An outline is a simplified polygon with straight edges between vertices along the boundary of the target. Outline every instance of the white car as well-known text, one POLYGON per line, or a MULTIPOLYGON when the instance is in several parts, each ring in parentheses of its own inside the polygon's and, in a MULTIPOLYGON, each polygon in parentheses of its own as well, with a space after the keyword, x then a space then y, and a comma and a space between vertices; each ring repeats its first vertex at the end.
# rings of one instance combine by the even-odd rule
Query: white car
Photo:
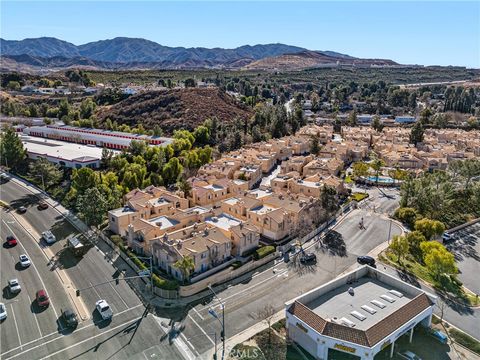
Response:
POLYGON ((49 244, 56 242, 56 238, 50 230, 42 232, 42 236, 45 241, 49 244))
POLYGON ((7 317, 7 312, 6 307, 4 303, 0 303, 0 321, 2 321, 6 319, 7 317))
POLYGON ((12 279, 8 281, 8 284, 10 293, 15 294, 20 292, 21 291, 21 287, 18 281, 18 279, 12 279))
POLYGON ((96 303, 96 308, 99 313, 104 320, 111 319, 113 315, 113 313, 108 303, 104 300, 98 300, 96 303))
POLYGON ((398 354, 402 357, 409 360, 423 360, 419 357, 414 353, 410 351, 405 351, 403 352, 398 354))
POLYGON ((30 266, 31 264, 31 262, 27 255, 23 254, 19 256, 19 258, 21 266, 25 268, 30 266))

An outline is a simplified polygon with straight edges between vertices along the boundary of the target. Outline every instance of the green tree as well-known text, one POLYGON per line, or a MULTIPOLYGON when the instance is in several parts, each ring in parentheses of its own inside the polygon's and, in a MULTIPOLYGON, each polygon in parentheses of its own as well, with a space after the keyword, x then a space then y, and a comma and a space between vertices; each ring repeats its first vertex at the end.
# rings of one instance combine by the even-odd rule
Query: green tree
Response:
POLYGON ((376 182, 378 185, 378 180, 380 173, 381 170, 385 165, 384 161, 380 159, 375 159, 370 165, 373 170, 375 171, 376 182))
POLYGON ((164 167, 163 170, 162 175, 164 182, 166 186, 173 184, 176 182, 179 176, 183 171, 183 167, 180 163, 179 159, 175 157, 172 157, 164 167))
POLYGON ((153 129, 153 136, 157 136, 158 137, 163 136, 163 131, 158 124, 156 124, 153 129))
POLYGON ((424 137, 424 130, 423 126, 419 120, 418 122, 416 122, 412 128, 410 135, 409 141, 416 146, 417 144, 422 142, 424 137))
POLYGON ((190 195, 190 191, 192 190, 192 187, 190 183, 185 178, 181 177, 180 178, 177 182, 177 188, 184 193, 184 196, 187 197, 190 195))
POLYGON ((74 169, 72 173, 71 180, 72 184, 71 186, 76 190, 78 195, 83 195, 88 189, 93 188, 97 186, 99 182, 98 174, 92 169, 87 167, 84 167, 80 169, 74 169))
POLYGON ((145 141, 141 140, 132 140, 127 151, 134 156, 143 156, 146 151, 147 147, 147 145, 145 141))
POLYGON ((19 82, 17 81, 9 81, 6 87, 8 89, 14 91, 19 91, 21 88, 21 86, 19 82))
POLYGON ((339 206, 337 196, 337 191, 332 186, 324 185, 322 191, 320 195, 320 201, 322 206, 329 215, 333 214, 334 213, 338 210, 339 206))
POLYGON ((80 215, 89 226, 97 226, 102 223, 103 220, 106 216, 108 210, 108 202, 104 195, 96 187, 92 187, 87 189, 83 195, 78 196, 77 201, 77 205, 76 207, 80 215))
POLYGON ((45 190, 51 186, 57 184, 62 180, 63 176, 63 171, 59 167, 59 166, 51 163, 47 160, 43 158, 40 158, 29 164, 29 175, 35 179, 36 184, 41 184, 46 188, 42 189, 45 190))
POLYGON ((83 119, 90 119, 94 113, 96 106, 95 102, 90 98, 86 98, 81 102, 80 109, 80 117, 83 119))
POLYGON ((421 232, 425 236, 426 240, 431 240, 433 237, 442 235, 445 230, 445 225, 441 222, 436 220, 432 220, 427 218, 424 218, 416 221, 414 226, 415 230, 421 232))
POLYGON ((57 115, 59 119, 61 119, 65 116, 68 116, 69 112, 70 114, 71 109, 70 105, 67 99, 65 98, 60 101, 60 102, 57 115))
POLYGON ((395 212, 395 218, 396 218, 405 224, 411 229, 413 229, 415 225, 415 221, 417 220, 419 216, 414 208, 406 207, 399 207, 395 212))
POLYGON ((382 131, 384 127, 383 123, 382 123, 379 115, 375 115, 373 118, 371 125, 375 131, 380 132, 382 131))
POLYGON ((114 153, 113 151, 109 149, 104 147, 102 150, 102 155, 100 164, 103 169, 109 169, 111 165, 113 157, 114 157, 114 153))
POLYGON ((423 260, 428 270, 432 275, 435 280, 439 280, 442 274, 456 274, 458 271, 453 254, 448 251, 444 246, 437 242, 425 242, 421 244, 421 248, 424 254, 423 260))
POLYGON ((411 255, 415 257, 415 259, 419 262, 421 262, 423 258, 423 253, 421 249, 421 244, 426 241, 427 241, 423 234, 421 232, 417 231, 411 231, 405 235, 405 237, 408 243, 409 247, 409 251, 411 255))
POLYGON ((357 114, 356 110, 355 110, 351 112, 348 117, 348 125, 351 126, 356 126, 357 124, 357 114))
POLYGON ((210 142, 210 133, 208 127, 201 125, 194 130, 194 131, 193 135, 195 139, 195 145, 199 146, 203 146, 209 144, 210 142))
POLYGON ((319 151, 320 153, 320 148, 319 139, 318 135, 312 135, 310 141, 310 153, 314 155, 318 155, 319 151))
POLYGON ((195 87, 196 85, 196 83, 194 79, 192 78, 187 78, 184 83, 185 85, 185 87, 195 87))
POLYGON ((27 156, 27 152, 24 148, 21 140, 15 131, 12 127, 6 127, 0 135, 0 156, 1 164, 13 170, 17 170, 18 168, 23 162, 27 156))
POLYGON ((397 260, 400 265, 401 263, 402 258, 406 256, 409 250, 409 245, 408 241, 405 236, 395 235, 392 240, 389 246, 390 250, 397 256, 397 260))
POLYGON ((182 278, 185 284, 189 281, 191 272, 194 270, 194 266, 195 266, 193 258, 189 256, 185 256, 181 258, 181 259, 174 263, 174 267, 175 267, 180 270, 182 274, 182 278))
POLYGON ((354 177, 358 180, 367 176, 368 174, 369 168, 370 168, 368 164, 364 162, 355 162, 352 167, 354 177))

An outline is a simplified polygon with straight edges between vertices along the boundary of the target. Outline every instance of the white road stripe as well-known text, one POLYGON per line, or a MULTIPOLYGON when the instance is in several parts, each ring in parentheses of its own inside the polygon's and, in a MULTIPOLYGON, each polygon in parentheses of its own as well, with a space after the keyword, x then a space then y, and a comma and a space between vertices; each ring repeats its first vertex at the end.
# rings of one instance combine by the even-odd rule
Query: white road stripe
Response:
POLYGON ((20 345, 20 349, 23 350, 21 339, 19 333, 18 325, 17 324, 15 314, 13 307, 13 304, 11 304, 11 309, 14 321, 14 322, 16 329, 17 334, 19 343, 20 345))
POLYGON ((199 317, 203 322, 204 319, 200 313, 194 308, 192 308, 194 311, 199 317))
MULTIPOLYGON (((27 343, 23 344, 23 347, 44 339, 56 334, 58 334, 58 331, 56 331, 37 339, 30 341, 27 343)), ((82 330, 87 329, 98 324, 98 322, 96 323, 93 322, 89 324, 82 326, 81 325, 75 330, 75 334, 82 330)), ((42 345, 59 339, 68 335, 64 335, 60 334, 60 335, 53 339, 47 342, 45 342, 33 348, 26 350, 25 352, 29 351, 33 349, 37 348, 42 345)), ((11 352, 19 349, 23 350, 21 346, 17 346, 19 347, 13 348, 0 354, 0 358, 7 354, 11 352)), ((141 306, 143 306, 143 304, 139 304, 135 306, 125 310, 115 315, 118 316, 126 312, 137 308, 141 306)))
MULTIPOLYGON (((39 332, 41 338, 42 336, 42 334, 40 326, 38 320, 35 313, 34 315, 33 313, 33 316, 37 325, 37 326, 39 332)), ((32 304, 32 300, 29 295, 27 295, 29 299, 30 304, 32 304)), ((33 304, 32 306, 34 306, 33 304)))
MULTIPOLYGON (((41 283, 43 288, 48 292, 46 293, 50 293, 47 289, 39 272, 33 261, 31 256, 30 256, 25 248, 19 240, 18 243, 22 248, 27 256, 29 257, 31 261, 31 265, 34 269, 41 283)), ((2 221, 16 238, 18 239, 18 236, 15 235, 15 233, 9 225, 3 220, 2 221)), ((51 302, 51 306, 54 312, 56 318, 58 318, 58 314, 53 304, 53 302, 51 302)), ((32 238, 31 234, 29 234, 32 238)))
POLYGON ((215 345, 215 343, 211 338, 195 320, 189 315, 188 316, 193 322, 207 338, 212 344, 213 345, 215 345))
POLYGON ((122 301, 125 307, 128 309, 128 305, 120 294, 112 284, 113 283, 109 283, 109 284, 118 296, 122 301))

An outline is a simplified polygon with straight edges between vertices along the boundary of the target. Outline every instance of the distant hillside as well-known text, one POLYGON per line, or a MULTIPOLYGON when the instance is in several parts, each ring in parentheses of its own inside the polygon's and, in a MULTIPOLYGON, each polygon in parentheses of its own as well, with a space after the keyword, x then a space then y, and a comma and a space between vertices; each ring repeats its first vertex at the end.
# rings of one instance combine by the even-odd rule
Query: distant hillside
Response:
POLYGON ((43 37, 18 41, 0 39, 2 59, 2 67, 4 71, 19 69, 29 69, 33 71, 58 70, 73 67, 82 67, 92 69, 122 70, 143 69, 180 69, 221 68, 236 69, 240 68, 263 69, 279 68, 284 69, 294 69, 315 66, 319 64, 342 62, 350 62, 370 64, 375 62, 396 64, 389 60, 379 60, 359 59, 343 54, 331 51, 312 51, 299 47, 282 44, 246 45, 232 49, 214 48, 191 48, 163 46, 155 42, 143 39, 121 37, 93 42, 77 46, 68 42, 52 38, 43 37))
POLYGON ((206 119, 210 117, 215 117, 222 122, 230 122, 237 118, 244 119, 249 118, 253 115, 253 111, 239 102, 234 98, 219 89, 195 89, 181 89, 154 91, 134 95, 110 107, 100 109, 97 114, 100 121, 104 121, 108 118, 120 124, 127 124, 131 126, 141 124, 146 128, 153 128, 156 123, 169 132, 182 128, 192 130, 206 119))
POLYGON ((364 59, 356 58, 346 55, 330 52, 303 51, 297 53, 289 54, 285 54, 273 57, 265 58, 251 63, 243 67, 245 70, 291 70, 339 64, 351 65, 399 65, 392 60, 378 59, 364 59))

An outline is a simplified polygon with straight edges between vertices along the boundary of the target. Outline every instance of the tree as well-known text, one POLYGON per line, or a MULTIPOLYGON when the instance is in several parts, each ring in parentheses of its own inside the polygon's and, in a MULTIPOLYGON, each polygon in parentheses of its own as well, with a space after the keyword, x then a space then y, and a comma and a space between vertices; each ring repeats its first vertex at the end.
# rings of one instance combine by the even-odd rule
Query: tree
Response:
POLYGON ((13 170, 17 170, 20 165, 25 159, 27 155, 27 152, 24 148, 21 140, 15 131, 12 127, 8 127, 0 134, 0 156, 1 164, 13 170))
POLYGON ((262 309, 257 312, 256 317, 257 319, 261 321, 265 321, 268 327, 268 342, 269 348, 271 345, 271 331, 272 333, 271 327, 273 320, 273 318, 276 313, 275 308, 270 304, 266 304, 262 309))
POLYGON ((310 153, 317 156, 320 151, 319 139, 318 135, 312 135, 310 141, 310 153))
POLYGON ((324 185, 322 191, 320 195, 320 199, 322 207, 326 210, 327 214, 331 214, 335 213, 338 209, 339 208, 337 196, 337 191, 332 186, 324 185))
POLYGON ((181 190, 184 194, 185 198, 188 197, 192 188, 191 184, 185 178, 181 177, 177 182, 177 186, 179 190, 181 190))
POLYGON ((58 183, 62 180, 63 176, 63 172, 58 166, 51 163, 47 160, 43 158, 39 158, 33 162, 29 166, 29 175, 34 178, 36 183, 41 183, 44 187, 44 191, 51 186, 58 183))
POLYGON ((415 221, 417 220, 419 215, 418 215, 416 210, 414 208, 408 207, 399 207, 395 212, 395 218, 396 218, 405 224, 411 229, 413 229, 415 225, 415 221))
POLYGON ((426 240, 430 240, 435 236, 439 236, 443 234, 445 230, 445 225, 441 222, 436 220, 432 220, 427 218, 424 218, 420 220, 416 220, 414 228, 425 236, 426 240))
POLYGON ((375 159, 370 165, 371 167, 375 172, 376 183, 378 184, 378 180, 379 176, 381 170, 385 165, 384 161, 380 159, 375 159))
POLYGON ((409 137, 410 142, 416 146, 417 144, 422 142, 424 137, 424 129, 420 121, 417 121, 412 128, 410 135, 410 139, 409 137))
POLYGON ((59 119, 61 119, 65 116, 66 116, 70 113, 71 109, 67 99, 63 98, 60 102, 57 115, 59 119))
POLYGON ((147 145, 145 141, 141 140, 132 140, 127 151, 134 156, 143 156, 147 148, 147 145))
POLYGON ((356 110, 355 110, 351 112, 348 117, 348 125, 351 126, 356 126, 357 124, 357 114, 356 110))
POLYGON ((175 157, 172 157, 164 167, 163 170, 162 175, 164 182, 165 186, 167 186, 175 183, 177 180, 179 176, 183 171, 183 167, 180 163, 179 159, 175 157))
POLYGON ((21 88, 21 86, 19 82, 17 81, 9 81, 6 87, 7 87, 7 89, 14 91, 19 91, 21 88))
POLYGON ((95 102, 90 98, 86 98, 81 102, 80 109, 80 117, 83 119, 90 119, 92 116, 95 110, 96 106, 95 102))
POLYGON ((105 147, 102 149, 101 166, 101 167, 105 169, 109 169, 111 165, 113 157, 114 157, 114 152, 105 147))
POLYGON ((174 267, 175 267, 180 270, 182 274, 182 278, 185 283, 189 281, 190 275, 193 270, 194 270, 195 266, 193 258, 189 256, 185 256, 181 258, 181 259, 174 263, 174 267))
POLYGON ((163 136, 163 131, 158 124, 156 124, 153 129, 153 136, 157 136, 158 137, 163 136))
POLYGON ((417 261, 421 262, 423 258, 423 253, 421 249, 421 244, 426 241, 427 241, 425 237, 421 232, 417 231, 413 231, 406 234, 405 237, 407 240, 409 247, 409 251, 411 255, 415 257, 417 261))
POLYGON ((444 246, 437 242, 423 242, 421 246, 424 256, 423 260, 428 270, 432 275, 435 280, 439 280, 442 274, 456 274, 458 271, 453 254, 446 250, 444 246))
POLYGON ((392 240, 389 246, 390 250, 397 256, 397 260, 400 265, 401 263, 401 259, 408 253, 409 249, 409 245, 408 241, 405 236, 395 235, 392 240))
POLYGON ((384 126, 383 123, 382 123, 379 115, 375 115, 373 118, 371 125, 375 131, 379 132, 383 130, 384 126))
POLYGON ((83 195, 88 189, 96 187, 98 185, 99 181, 97 173, 89 167, 84 167, 80 169, 74 169, 71 177, 72 187, 76 190, 78 195, 83 195))
POLYGON ((185 85, 185 87, 195 87, 196 85, 196 83, 194 79, 192 78, 187 78, 184 83, 185 85))
POLYGON ((367 163, 363 162, 355 162, 352 167, 354 177, 358 180, 367 176, 368 174, 369 166, 367 163))
POLYGON ((87 189, 83 195, 78 196, 77 201, 77 209, 82 217, 89 226, 97 226, 101 224, 108 210, 108 203, 103 194, 96 187, 92 187, 87 189))
POLYGON ((197 127, 194 131, 193 135, 195 139, 195 145, 199 146, 203 146, 209 144, 210 142, 210 133, 208 127, 202 125, 197 127))

